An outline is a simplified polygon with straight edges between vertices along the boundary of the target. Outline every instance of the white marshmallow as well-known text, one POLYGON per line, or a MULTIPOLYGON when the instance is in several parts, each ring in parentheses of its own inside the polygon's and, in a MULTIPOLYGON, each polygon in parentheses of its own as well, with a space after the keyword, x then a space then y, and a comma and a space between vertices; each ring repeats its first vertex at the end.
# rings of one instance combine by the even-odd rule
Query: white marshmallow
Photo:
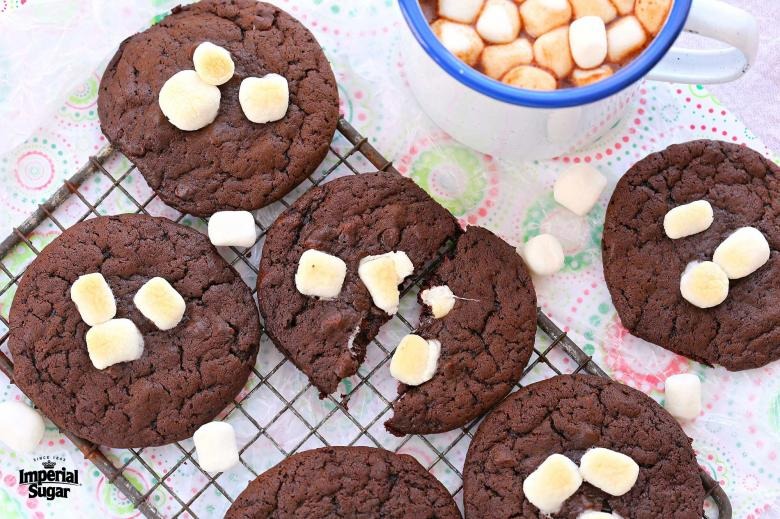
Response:
POLYGON ((678 374, 668 377, 665 381, 665 399, 664 406, 669 413, 676 418, 684 420, 691 420, 697 418, 701 411, 701 382, 698 376, 694 374, 678 374))
POLYGON ((737 230, 728 237, 715 249, 713 261, 719 265, 730 279, 739 279, 745 277, 759 269, 769 260, 771 253, 769 245, 764 235, 759 230, 752 227, 744 227, 737 230))
POLYGON ((619 14, 622 16, 632 13, 634 9, 635 0, 610 0, 616 8, 619 14))
POLYGON ((89 356, 95 368, 102 370, 117 363, 137 360, 142 356, 144 347, 143 337, 138 329, 132 321, 124 318, 110 320, 97 325, 88 330, 85 337, 89 356))
POLYGON ((511 69, 502 79, 502 82, 520 88, 546 91, 557 89, 557 80, 553 75, 542 69, 528 65, 522 65, 511 69))
POLYGON ((613 20, 617 17, 617 11, 614 5, 608 0, 571 0, 575 19, 578 19, 589 16, 597 16, 606 24, 613 20))
POLYGON ((666 19, 672 4, 672 0, 636 0, 635 13, 637 18, 643 26, 650 34, 655 35, 660 31, 666 19))
POLYGON ((708 201, 704 200, 699 200, 676 207, 666 213, 663 224, 666 235, 672 239, 677 239, 693 235, 704 231, 710 227, 714 219, 712 207, 708 201))
POLYGON ((218 211, 209 218, 208 225, 208 237, 212 244, 216 246, 230 246, 243 247, 247 248, 253 246, 257 238, 255 223, 252 213, 248 211, 218 211))
POLYGON ((440 318, 446 316, 454 307, 456 299, 450 288, 446 285, 432 287, 421 292, 421 298, 423 303, 430 307, 434 318, 440 318))
POLYGON ((602 19, 596 16, 587 16, 576 20, 570 25, 569 32, 569 42, 573 59, 577 66, 586 69, 591 69, 600 66, 605 60, 607 53, 607 42, 606 27, 602 19))
POLYGON ((340 258, 317 250, 309 249, 301 255, 295 276, 296 289, 303 295, 319 297, 323 299, 332 299, 337 297, 341 290, 346 276, 347 268, 346 263, 340 258))
POLYGON ((414 266, 404 251, 398 251, 375 256, 369 256, 360 260, 358 271, 359 277, 368 290, 375 305, 390 315, 394 315, 398 310, 400 295, 398 287, 406 277, 412 274, 414 266))
POLYGON ((220 85, 225 83, 231 79, 235 71, 234 63, 229 52, 225 49, 210 42, 202 42, 195 50, 193 56, 194 69, 203 81, 212 85, 220 85))
POLYGON ((538 64, 550 70, 559 78, 563 78, 569 75, 574 66, 569 45, 568 27, 560 27, 544 34, 536 39, 533 45, 534 52, 534 56, 538 64))
POLYGON ((528 39, 524 38, 519 38, 513 42, 503 45, 491 45, 486 47, 482 53, 480 59, 480 65, 485 74, 494 79, 499 80, 512 68, 521 65, 526 65, 531 63, 533 59, 533 51, 532 46, 528 39))
POLYGON ((612 69, 607 65, 603 65, 595 69, 588 70, 576 69, 572 72, 571 78, 572 82, 575 86, 586 86, 607 78, 613 75, 612 69))
POLYGON ((213 474, 225 471, 239 463, 239 454, 236 442, 235 432, 233 426, 226 422, 214 421, 205 424, 198 428, 193 436, 198 464, 204 471, 213 474))
POLYGON ((561 245, 558 239, 549 234, 541 234, 532 238, 525 243, 521 254, 532 273, 541 276, 551 275, 559 271, 563 268, 565 261, 565 256, 561 245))
POLYGON ((580 473, 583 479, 594 486, 613 496, 622 496, 631 490, 639 475, 639 466, 632 458, 624 454, 609 449, 597 447, 589 450, 582 456, 580 463, 580 473))
POLYGON ((70 297, 75 304, 83 321, 91 327, 113 318, 116 314, 116 302, 110 287, 101 273, 91 273, 79 277, 72 285, 70 291, 70 297))
POLYGON ((686 268, 681 277, 680 288, 682 297, 695 306, 704 309, 714 307, 722 303, 727 298, 729 289, 729 278, 720 266, 713 262, 706 261, 704 262, 691 262, 686 268))
POLYGON ((560 454, 552 454, 524 480, 522 485, 524 497, 544 514, 553 514, 558 512, 565 501, 577 491, 583 482, 576 464, 568 458, 560 454))
POLYGON ((154 323, 159 330, 167 330, 175 328, 181 320, 186 309, 186 303, 184 299, 168 281, 161 277, 153 277, 142 286, 135 295, 133 299, 134 304, 145 317, 154 323))
POLYGON ((585 216, 596 204, 607 183, 607 178, 594 167, 587 164, 576 164, 563 171, 555 182, 553 192, 555 201, 579 216, 585 216))
POLYGON ((159 92, 159 105, 162 112, 174 126, 185 131, 193 131, 204 127, 213 122, 217 116, 220 104, 221 94, 219 88, 204 82, 195 70, 181 70, 167 80, 159 92))
POLYGON ((484 0, 439 0, 438 5, 438 11, 439 15, 454 21, 469 24, 474 22, 483 6, 484 0))
POLYGON ((521 25, 519 12, 517 6, 510 0, 487 0, 487 1, 478 19, 476 26, 477 31, 484 41, 496 44, 509 43, 516 39, 519 33, 521 25))
POLYGON ((618 20, 610 25, 607 30, 608 50, 608 59, 614 63, 619 63, 641 50, 647 40, 646 32, 635 16, 628 16, 618 20))
POLYGON ((45 424, 43 418, 36 410, 21 402, 11 400, 0 403, 0 441, 14 451, 30 453, 34 451, 42 439, 45 431, 45 424))
POLYGON ((572 14, 571 6, 568 0, 527 0, 520 6, 520 12, 525 30, 533 37, 538 37, 554 28, 565 25, 571 20, 572 14))
POLYGON ((433 378, 436 370, 441 348, 440 342, 436 340, 426 340, 417 335, 411 334, 404 337, 397 347, 391 359, 390 368, 391 376, 403 383, 410 386, 417 386, 433 378))
POLYGON ((598 511, 593 511, 589 510, 584 512, 577 516, 577 519, 617 519, 621 517, 616 514, 611 514, 606 512, 598 511))
POLYGON ((473 66, 477 63, 484 48, 484 42, 474 28, 470 26, 441 19, 434 22, 431 26, 432 30, 444 47, 457 57, 468 65, 473 66))
POLYGON ((242 80, 239 89, 239 103, 247 119, 254 123, 265 123, 277 121, 285 117, 289 106, 289 87, 287 79, 280 75, 272 73, 261 78, 249 77, 242 80))

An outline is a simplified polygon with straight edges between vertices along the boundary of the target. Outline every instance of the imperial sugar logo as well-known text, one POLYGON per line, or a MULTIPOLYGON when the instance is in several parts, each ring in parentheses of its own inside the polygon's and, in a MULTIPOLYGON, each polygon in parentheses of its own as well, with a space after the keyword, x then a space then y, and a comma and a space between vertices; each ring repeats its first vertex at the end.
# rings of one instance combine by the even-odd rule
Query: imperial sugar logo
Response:
POLYGON ((28 498, 44 498, 50 501, 59 498, 68 498, 73 487, 80 486, 78 469, 68 470, 63 466, 57 467, 57 462, 61 463, 66 460, 60 456, 46 456, 35 457, 33 461, 41 463, 42 469, 29 471, 19 470, 19 486, 28 486, 28 498))

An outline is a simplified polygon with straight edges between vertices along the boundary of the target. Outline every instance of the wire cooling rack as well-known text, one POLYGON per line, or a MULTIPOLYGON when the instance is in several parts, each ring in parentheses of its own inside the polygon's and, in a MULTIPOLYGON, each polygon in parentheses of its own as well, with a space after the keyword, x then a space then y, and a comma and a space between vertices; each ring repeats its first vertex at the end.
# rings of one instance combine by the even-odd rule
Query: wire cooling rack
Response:
MULTIPOLYGON (((190 439, 163 447, 135 449, 107 449, 62 431, 121 493, 127 506, 131 506, 147 517, 221 517, 246 484, 263 471, 296 452, 325 445, 368 445, 413 455, 442 482, 462 506, 462 465, 478 420, 455 431, 438 435, 393 437, 384 430, 383 423, 389 417, 396 390, 387 368, 393 347, 417 322, 416 294, 427 273, 423 273, 404 287, 401 309, 368 347, 366 360, 357 375, 340 384, 341 399, 331 395, 321 401, 315 388, 276 350, 264 333, 257 362, 245 388, 220 416, 235 426, 241 457, 240 466, 213 477, 201 470, 194 458, 194 447, 190 439)), ((13 381, 13 365, 8 354, 8 313, 15 290, 26 266, 48 242, 70 225, 94 216, 130 212, 164 216, 204 231, 207 221, 178 213, 161 202, 126 158, 107 146, 70 178, 18 228, 0 244, 0 369, 13 381)), ((233 248, 221 251, 254 291, 258 260, 266 230, 279 213, 306 190, 334 177, 369 171, 397 171, 367 140, 342 118, 324 164, 306 182, 282 200, 255 214, 259 237, 256 245, 244 250, 233 248)), ((517 387, 557 374, 582 372, 604 377, 608 375, 541 311, 537 313, 539 332, 533 356, 517 387)), ((703 470, 702 479, 708 497, 702 517, 731 518, 731 506, 723 489, 703 470)))

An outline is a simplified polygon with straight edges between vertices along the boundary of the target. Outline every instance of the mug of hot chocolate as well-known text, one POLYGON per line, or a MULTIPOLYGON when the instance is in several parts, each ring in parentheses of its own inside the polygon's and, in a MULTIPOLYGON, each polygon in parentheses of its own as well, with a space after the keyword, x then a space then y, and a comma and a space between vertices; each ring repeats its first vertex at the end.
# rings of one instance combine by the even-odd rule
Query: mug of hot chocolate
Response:
POLYGON ((747 72, 756 56, 758 42, 757 22, 749 13, 719 0, 398 0, 407 25, 404 44, 405 64, 409 84, 424 111, 455 139, 479 151, 512 161, 554 157, 587 147, 601 137, 625 112, 643 79, 705 84, 732 81, 747 72), (674 44, 683 30, 726 43, 725 49, 697 50, 682 48, 674 44))

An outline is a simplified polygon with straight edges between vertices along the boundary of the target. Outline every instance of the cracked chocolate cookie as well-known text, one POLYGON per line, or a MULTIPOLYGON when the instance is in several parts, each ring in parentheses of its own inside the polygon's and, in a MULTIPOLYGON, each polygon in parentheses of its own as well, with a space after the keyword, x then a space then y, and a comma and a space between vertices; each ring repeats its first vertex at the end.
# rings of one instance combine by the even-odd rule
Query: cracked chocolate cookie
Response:
POLYGON ((436 373, 431 380, 418 386, 400 385, 399 398, 393 405, 395 415, 384 425, 395 435, 440 433, 464 425, 482 414, 504 398, 520 378, 533 349, 536 326, 536 296, 530 276, 521 258, 511 246, 487 230, 470 226, 458 240, 456 248, 435 271, 423 288, 447 285, 457 298, 452 311, 440 318, 434 318, 429 307, 424 305, 420 325, 414 333, 428 340, 438 340, 442 345, 436 373))
POLYGON ((452 237, 461 231, 455 218, 412 181, 397 174, 373 173, 342 177, 310 190, 284 211, 269 229, 263 251, 257 283, 260 311, 265 321, 266 331, 275 344, 306 375, 323 395, 336 391, 339 381, 356 373, 365 356, 366 347, 391 316, 373 304, 370 293, 358 275, 359 262, 365 257, 395 251, 405 251, 413 265, 415 274, 436 257, 437 251, 452 237), (302 254, 311 248, 343 259, 346 265, 346 276, 336 299, 324 300, 301 294, 296 287, 295 276, 302 254))
POLYGON ((186 213, 205 216, 220 210, 252 210, 268 205, 286 194, 316 169, 325 156, 338 121, 338 96, 335 78, 322 49, 309 31, 290 15, 270 4, 253 0, 203 0, 191 5, 174 8, 172 14, 147 30, 125 40, 107 67, 99 87, 98 110, 102 130, 110 142, 134 163, 150 185, 166 203, 186 213), (158 96, 162 85, 177 72, 193 68, 193 51, 205 40, 229 50, 235 65, 235 74, 227 83, 220 85, 221 99, 218 115, 211 124, 197 131, 182 131, 173 126, 160 111, 158 96), (290 103, 286 116, 277 122, 261 124, 250 123, 239 105, 239 86, 246 77, 260 77, 275 72, 285 77, 289 83, 290 103))
POLYGON ((285 460, 250 483, 226 513, 226 519, 299 518, 313 519, 341 517, 440 519, 460 519, 460 514, 455 503, 443 485, 411 456, 368 447, 328 447, 301 452, 285 460))
POLYGON ((11 308, 9 346, 15 364, 14 381, 57 426, 98 444, 119 448, 161 445, 190 437, 199 426, 213 419, 239 392, 247 380, 258 351, 260 328, 258 313, 249 288, 201 233, 163 218, 136 215, 91 218, 68 229, 45 248, 23 274, 11 308), (144 341, 144 354, 137 360, 119 363, 98 371, 90 361, 84 336, 89 329, 70 297, 70 288, 80 275, 101 272, 116 299, 116 317, 130 319, 139 329, 144 341), (187 302, 183 318, 175 327, 164 332, 143 316, 132 301, 141 286, 153 277, 164 277, 187 302))
POLYGON ((529 518, 546 517, 523 496, 523 481, 551 454, 561 454, 579 464, 581 456, 590 448, 602 447, 629 455, 640 467, 637 481, 627 493, 619 497, 611 496, 585 481, 552 517, 574 519, 587 510, 611 510, 626 519, 650 519, 668 517, 697 519, 701 516, 705 494, 691 442, 674 419, 653 400, 637 390, 603 378, 586 375, 563 375, 532 384, 511 395, 486 417, 479 427, 469 448, 464 467, 464 505, 466 519, 488 518, 495 519, 515 517, 529 518))
POLYGON ((780 205, 780 167, 746 147, 722 142, 701 140, 671 146, 662 152, 652 154, 635 164, 618 183, 607 209, 603 238, 604 275, 614 304, 623 324, 632 334, 677 353, 709 365, 718 364, 730 370, 740 370, 758 367, 780 358, 780 305, 776 304, 780 289, 780 205), (712 308, 698 308, 683 298, 680 289, 681 275, 691 261, 710 261, 717 246, 737 229, 746 226, 755 227, 763 233, 772 249, 768 263, 747 277, 730 281, 729 295, 724 302, 712 308), (665 214, 674 207, 703 199, 711 204, 715 216, 712 225, 703 232, 675 240, 666 237, 663 224, 665 214))

